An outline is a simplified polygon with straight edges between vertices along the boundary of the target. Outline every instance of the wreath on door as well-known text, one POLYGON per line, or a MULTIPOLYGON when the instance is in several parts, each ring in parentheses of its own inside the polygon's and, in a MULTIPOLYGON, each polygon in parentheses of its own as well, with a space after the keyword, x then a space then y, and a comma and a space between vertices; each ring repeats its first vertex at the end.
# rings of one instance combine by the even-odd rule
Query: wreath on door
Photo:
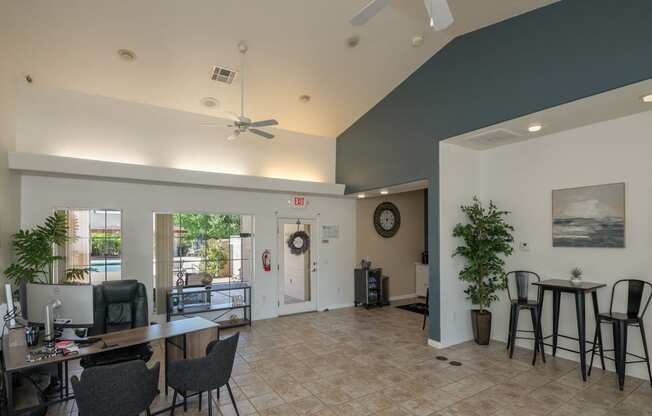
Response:
POLYGON ((287 244, 289 248, 291 253, 295 255, 300 255, 304 253, 309 249, 310 245, 310 238, 308 234, 304 231, 297 231, 292 233, 288 239, 287 244))

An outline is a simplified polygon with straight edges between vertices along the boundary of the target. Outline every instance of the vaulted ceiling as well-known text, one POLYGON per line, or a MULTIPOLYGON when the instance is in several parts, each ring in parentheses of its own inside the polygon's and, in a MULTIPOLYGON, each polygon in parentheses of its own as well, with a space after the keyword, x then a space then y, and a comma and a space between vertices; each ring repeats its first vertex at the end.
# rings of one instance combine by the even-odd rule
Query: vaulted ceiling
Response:
POLYGON ((551 3, 557 0, 449 0, 456 22, 446 31, 434 32, 429 29, 422 0, 395 0, 364 27, 349 25, 349 19, 367 0, 137 0, 7 0, 0 5, 0 33, 10 44, 19 79, 30 73, 36 85, 68 89, 169 108, 221 117, 228 111, 239 111, 239 86, 219 84, 209 79, 210 68, 217 64, 238 70, 239 58, 236 44, 244 39, 249 45, 246 72, 247 115, 255 119, 274 117, 280 121, 280 128, 316 135, 335 137, 372 107, 454 37, 551 3), (133 49, 138 59, 128 63, 118 58, 117 49, 133 49), (208 109, 199 103, 206 96, 219 99, 219 108, 208 109), (425 41, 421 47, 413 47, 410 42, 415 35, 424 35, 425 41), (359 46, 349 49, 346 39, 359 35, 359 46), (313 98, 306 105, 297 98, 306 93, 313 98))

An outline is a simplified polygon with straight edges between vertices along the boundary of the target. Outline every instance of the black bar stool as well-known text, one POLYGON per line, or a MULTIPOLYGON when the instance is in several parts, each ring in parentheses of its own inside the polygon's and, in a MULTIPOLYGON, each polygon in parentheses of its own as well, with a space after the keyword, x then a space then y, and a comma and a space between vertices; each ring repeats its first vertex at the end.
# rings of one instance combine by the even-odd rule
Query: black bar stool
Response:
MULTIPOLYGON (((607 358, 614 361, 620 390, 624 388, 625 370, 626 364, 646 363, 651 384, 652 384, 652 374, 643 319, 652 298, 652 283, 636 279, 621 279, 614 284, 612 290, 609 313, 599 314, 594 343, 597 338, 599 325, 606 323, 612 323, 614 343, 614 349, 603 351, 614 351, 614 358, 607 357, 601 352, 601 359, 607 358), (627 352, 627 331, 630 326, 639 327, 641 335, 645 356, 643 357, 627 352), (626 285, 627 312, 613 312, 614 295, 620 284, 626 285), (627 355, 639 359, 636 361, 627 361, 627 355), (646 288, 648 289, 645 297, 646 288)), ((590 376, 595 352, 594 348, 589 369, 590 376)))
POLYGON ((509 350, 509 357, 512 358, 516 339, 529 339, 535 341, 534 350, 534 356, 541 350, 542 359, 545 363, 545 357, 543 347, 543 340, 541 334, 536 334, 538 327, 539 316, 541 310, 539 301, 530 299, 529 295, 531 279, 536 279, 537 282, 542 281, 537 273, 529 271, 511 271, 506 274, 507 284, 507 291, 510 304, 510 315, 507 347, 509 350), (523 309, 530 310, 533 330, 519 330, 518 325, 519 311, 523 309), (517 336, 519 332, 527 332, 533 334, 533 338, 517 336), (513 298, 510 288, 513 280, 516 291, 516 298, 513 298))

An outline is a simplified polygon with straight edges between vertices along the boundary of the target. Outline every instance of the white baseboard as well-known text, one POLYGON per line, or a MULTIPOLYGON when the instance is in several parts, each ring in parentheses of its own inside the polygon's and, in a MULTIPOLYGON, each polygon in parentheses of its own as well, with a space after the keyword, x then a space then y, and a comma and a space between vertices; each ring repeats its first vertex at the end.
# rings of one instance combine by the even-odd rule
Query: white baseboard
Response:
POLYGON ((346 304, 341 304, 331 305, 320 309, 319 311, 322 312, 328 309, 329 310, 339 309, 344 308, 352 307, 355 305, 352 303, 344 303, 346 304))
POLYGON ((442 349, 447 347, 447 346, 440 342, 432 339, 428 339, 428 345, 438 349, 442 349))
POLYGON ((391 296, 389 300, 392 301, 415 298, 417 297, 416 293, 412 294, 395 296, 391 296))

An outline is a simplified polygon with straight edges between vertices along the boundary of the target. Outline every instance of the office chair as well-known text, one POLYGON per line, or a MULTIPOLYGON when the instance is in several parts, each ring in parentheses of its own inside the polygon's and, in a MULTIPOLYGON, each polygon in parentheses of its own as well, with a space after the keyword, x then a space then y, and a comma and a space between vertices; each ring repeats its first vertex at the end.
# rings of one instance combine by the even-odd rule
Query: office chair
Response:
POLYGON ((81 376, 81 380, 76 376, 72 377, 71 381, 80 416, 136 416, 144 411, 150 416, 149 407, 158 394, 158 386, 160 367, 160 363, 156 363, 150 370, 141 359, 117 364, 94 367, 84 370, 81 376))
MULTIPOLYGON (((93 287, 94 325, 88 332, 89 337, 96 337, 104 334, 134 328, 149 326, 147 295, 145 286, 136 280, 122 280, 120 281, 108 281, 93 287)), ((148 362, 153 353, 148 343, 134 346, 85 357, 81 359, 81 367, 86 368, 99 365, 108 365, 138 359, 148 362)))
POLYGON ((211 393, 214 389, 218 391, 222 386, 226 386, 236 413, 239 416, 239 412, 229 383, 234 362, 240 332, 226 339, 212 341, 207 347, 205 357, 192 359, 173 361, 169 363, 167 373, 168 385, 174 389, 171 414, 174 415, 177 396, 180 391, 185 399, 187 392, 200 392, 200 407, 201 405, 201 393, 208 392, 208 415, 212 416, 212 402, 211 393))
POLYGON ((646 363, 651 385, 652 383, 652 373, 644 324, 644 317, 652 298, 652 283, 636 279, 621 279, 614 283, 612 289, 609 312, 599 314, 594 340, 590 366, 588 374, 591 374, 595 352, 595 347, 598 342, 598 325, 608 323, 612 324, 614 343, 614 349, 606 350, 600 345, 599 351, 604 367, 604 358, 611 359, 613 358, 603 356, 605 351, 614 351, 614 361, 620 390, 624 390, 625 372, 626 364, 646 363), (641 356, 627 352, 627 328, 631 327, 639 327, 645 356, 641 356), (614 293, 620 285, 626 285, 626 302, 627 308, 626 312, 613 312, 614 293), (627 361, 629 355, 639 360, 633 361, 627 361), (647 295, 643 294, 647 287, 647 295))

